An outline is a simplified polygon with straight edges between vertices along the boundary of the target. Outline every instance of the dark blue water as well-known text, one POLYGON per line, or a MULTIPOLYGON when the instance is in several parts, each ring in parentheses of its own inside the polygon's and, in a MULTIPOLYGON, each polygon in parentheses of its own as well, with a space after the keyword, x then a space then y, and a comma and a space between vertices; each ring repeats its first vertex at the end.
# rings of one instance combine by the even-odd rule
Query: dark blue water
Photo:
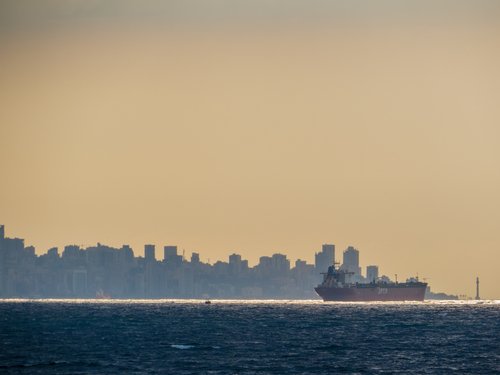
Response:
POLYGON ((0 373, 22 374, 155 373, 189 374, 196 373, 219 374, 358 373, 362 374, 403 373, 442 374, 500 374, 500 303, 347 304, 303 303, 226 303, 214 301, 211 305, 192 302, 84 302, 5 302, 0 302, 0 373))

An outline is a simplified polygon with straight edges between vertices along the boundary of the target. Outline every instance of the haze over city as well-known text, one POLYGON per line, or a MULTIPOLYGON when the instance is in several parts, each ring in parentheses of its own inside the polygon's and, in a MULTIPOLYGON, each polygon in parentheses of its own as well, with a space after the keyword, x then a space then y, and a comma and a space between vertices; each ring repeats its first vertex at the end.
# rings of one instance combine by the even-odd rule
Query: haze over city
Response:
POLYGON ((23 237, 41 255, 54 246, 107 244, 113 246, 130 245, 139 256, 145 244, 175 244, 189 255, 195 251, 213 262, 238 252, 254 266, 260 256, 281 253, 313 263, 319 244, 335 243, 340 250, 352 245, 361 251, 360 265, 378 264, 383 274, 427 277, 433 290, 475 296, 475 276, 481 277, 481 296, 488 299, 499 298, 500 232, 500 126, 500 5, 493 1, 411 1, 400 7, 393 1, 384 1, 376 8, 365 1, 282 1, 271 2, 216 1, 156 2, 118 1, 49 1, 38 7, 36 1, 5 1, 0 4, 0 171, 0 224, 5 224, 11 237, 23 237))

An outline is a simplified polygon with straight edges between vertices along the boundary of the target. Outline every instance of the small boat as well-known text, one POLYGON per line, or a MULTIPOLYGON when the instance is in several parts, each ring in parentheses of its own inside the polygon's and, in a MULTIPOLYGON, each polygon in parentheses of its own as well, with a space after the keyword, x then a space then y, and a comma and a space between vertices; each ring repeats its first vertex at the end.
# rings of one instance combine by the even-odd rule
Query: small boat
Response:
POLYGON ((96 292, 96 299, 111 299, 111 296, 106 294, 105 295, 102 289, 101 289, 96 292))
POLYGON ((211 304, 211 301, 210 300, 206 300, 205 303, 206 304, 211 304))

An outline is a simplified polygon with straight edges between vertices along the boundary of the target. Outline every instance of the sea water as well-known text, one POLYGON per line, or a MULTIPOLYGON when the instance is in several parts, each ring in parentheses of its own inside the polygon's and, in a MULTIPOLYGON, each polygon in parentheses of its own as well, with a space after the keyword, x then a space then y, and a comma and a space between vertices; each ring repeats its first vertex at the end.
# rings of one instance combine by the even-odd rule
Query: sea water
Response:
POLYGON ((334 374, 338 373, 373 374, 415 373, 420 374, 500 374, 500 301, 475 301, 400 303, 327 303, 316 301, 215 301, 207 305, 204 301, 164 300, 149 301, 143 300, 2 300, 0 304, 0 374, 145 374, 204 374, 334 374))

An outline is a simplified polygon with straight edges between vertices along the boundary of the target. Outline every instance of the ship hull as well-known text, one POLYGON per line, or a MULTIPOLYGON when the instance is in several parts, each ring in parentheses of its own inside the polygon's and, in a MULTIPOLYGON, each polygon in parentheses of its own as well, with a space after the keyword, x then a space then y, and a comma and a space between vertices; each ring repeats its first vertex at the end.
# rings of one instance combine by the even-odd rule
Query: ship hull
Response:
POLYGON ((345 287, 325 287, 319 286, 315 288, 316 293, 325 301, 365 302, 374 301, 423 301, 427 284, 422 283, 422 284, 411 286, 405 286, 401 284, 389 285, 385 286, 373 285, 345 287))

